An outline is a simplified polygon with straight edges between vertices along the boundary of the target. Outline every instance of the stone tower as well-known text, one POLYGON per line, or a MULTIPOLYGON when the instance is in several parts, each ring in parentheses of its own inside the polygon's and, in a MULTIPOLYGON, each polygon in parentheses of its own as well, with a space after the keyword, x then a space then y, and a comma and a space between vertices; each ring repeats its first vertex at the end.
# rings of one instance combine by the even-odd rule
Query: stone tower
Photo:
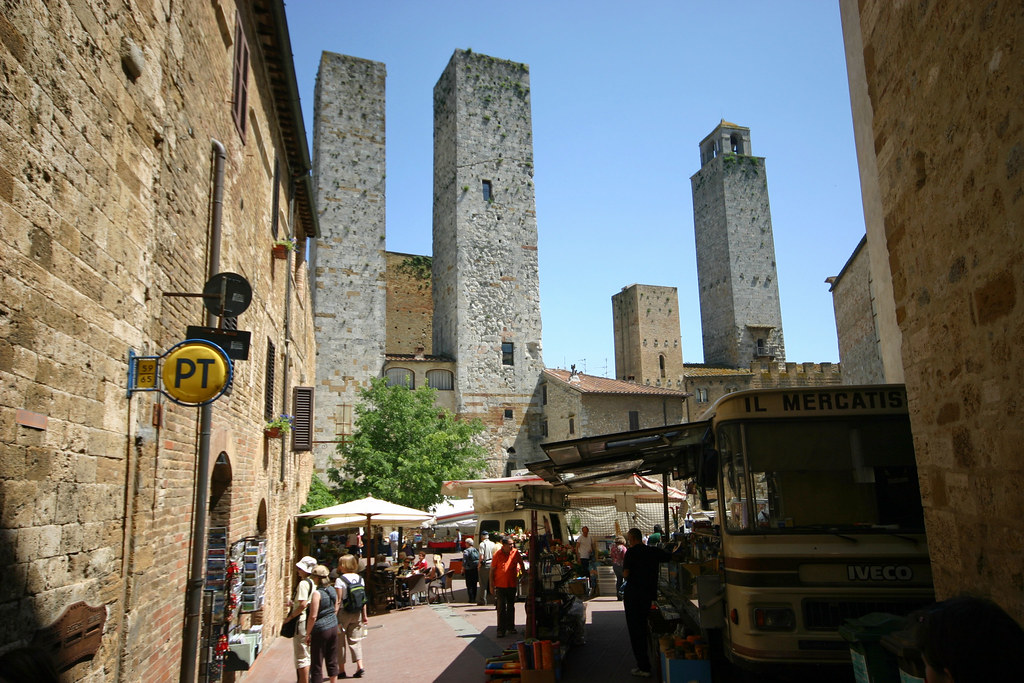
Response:
POLYGON ((634 381, 640 384, 682 389, 684 384, 684 371, 680 332, 677 288, 671 287, 632 284, 612 297, 616 379, 634 381))
POLYGON ((537 387, 543 370, 538 265, 529 77, 528 66, 457 49, 434 88, 433 294, 434 298, 433 353, 456 359, 456 412, 483 420, 487 426, 486 443, 491 474, 501 474, 541 455, 537 387))
POLYGON ((752 156, 749 129, 722 120, 715 130, 700 143, 701 169, 691 177, 704 357, 705 364, 734 368, 746 366, 754 359, 785 361, 785 353, 774 247, 764 158, 752 156))
POLYGON ((317 349, 317 376, 314 463, 317 471, 324 471, 334 450, 333 440, 351 433, 358 387, 367 386, 370 378, 381 376, 385 358, 386 325, 385 196, 385 64, 324 51, 315 89, 314 156, 314 180, 322 229, 314 264, 315 330, 317 349))

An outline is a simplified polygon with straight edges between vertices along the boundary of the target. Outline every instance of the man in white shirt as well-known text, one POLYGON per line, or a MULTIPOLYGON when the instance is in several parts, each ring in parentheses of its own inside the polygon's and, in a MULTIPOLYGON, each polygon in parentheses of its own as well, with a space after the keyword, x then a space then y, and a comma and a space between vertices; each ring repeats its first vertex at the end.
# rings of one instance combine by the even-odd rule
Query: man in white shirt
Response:
POLYGON ((479 546, 479 572, 480 588, 477 592, 477 605, 486 605, 487 603, 490 586, 490 573, 491 561, 497 544, 490 540, 488 532, 485 531, 480 534, 481 538, 479 546))
POLYGON ((589 527, 583 526, 581 530, 581 535, 577 538, 576 545, 577 555, 585 576, 589 577, 590 569, 590 565, 594 558, 594 551, 593 538, 589 536, 589 527))
POLYGON ((397 528, 390 533, 389 537, 389 541, 391 552, 391 557, 396 560, 398 556, 399 536, 397 528))

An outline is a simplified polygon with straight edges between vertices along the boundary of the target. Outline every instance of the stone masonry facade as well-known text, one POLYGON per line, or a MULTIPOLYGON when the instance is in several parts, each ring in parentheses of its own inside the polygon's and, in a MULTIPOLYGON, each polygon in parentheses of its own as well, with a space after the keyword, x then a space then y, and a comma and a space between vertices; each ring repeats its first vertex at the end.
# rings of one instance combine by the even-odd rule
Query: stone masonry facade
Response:
POLYGON ((785 351, 772 228, 764 158, 751 156, 749 129, 723 121, 700 145, 702 167, 691 178, 704 356, 705 363, 727 367, 739 367, 754 359, 767 358, 785 361, 785 351))
POLYGON ((843 369, 843 380, 845 384, 882 384, 886 382, 876 311, 874 290, 865 236, 838 276, 828 279, 833 298, 840 357, 843 369))
POLYGON ((1022 44, 1024 13, 1018 1, 997 0, 979 5, 960 3, 892 3, 881 0, 840 0, 850 73, 863 68, 862 88, 851 85, 855 126, 863 172, 866 151, 876 164, 882 220, 868 222, 868 240, 887 246, 896 314, 902 336, 902 352, 935 586, 940 599, 967 590, 990 597, 1024 622, 1024 530, 1019 522, 1024 511, 1021 388, 1024 384, 1020 348, 1024 330, 1024 126, 1022 44))
POLYGON ((62 675, 67 681, 176 681, 181 665, 194 487, 197 473, 198 409, 173 403, 156 392, 126 396, 129 352, 156 356, 186 338, 186 326, 206 324, 201 299, 166 296, 173 292, 200 293, 209 267, 215 139, 225 150, 219 270, 240 273, 253 285, 252 305, 238 319, 238 328, 253 333, 249 359, 236 361, 232 392, 212 404, 211 454, 230 466, 212 517, 227 526, 229 541, 259 535, 268 545, 267 607, 241 619, 247 623, 263 620, 267 645, 276 635, 293 576, 292 517, 308 493, 312 458, 262 434, 267 410, 288 412, 292 386, 313 384, 315 366, 312 312, 304 254, 306 238, 315 236, 305 140, 284 77, 292 68, 280 1, 183 0, 173 3, 50 2, 3 2, 0 18, 0 346, 0 648, 27 641, 79 600, 106 611, 99 651, 62 675), (271 258, 274 239, 294 235, 299 247, 286 261, 271 258), (233 88, 233 59, 248 48, 245 88, 233 88))
POLYGON ((315 264, 315 308, 317 351, 317 420, 315 428, 315 462, 317 471, 325 471, 335 453, 335 439, 351 433, 359 388, 368 387, 370 378, 381 376, 385 359, 386 322, 385 189, 385 64, 324 51, 318 73, 314 106, 314 173, 321 230, 315 264))
POLYGON ((542 371, 537 229, 533 180, 533 153, 528 66, 457 49, 434 89, 434 126, 433 354, 455 358, 457 413, 484 421, 490 474, 497 474, 540 456, 538 385, 542 371))
POLYGON ((615 346, 616 379, 643 384, 683 389, 684 375, 677 288, 633 284, 612 296, 613 326, 615 346))

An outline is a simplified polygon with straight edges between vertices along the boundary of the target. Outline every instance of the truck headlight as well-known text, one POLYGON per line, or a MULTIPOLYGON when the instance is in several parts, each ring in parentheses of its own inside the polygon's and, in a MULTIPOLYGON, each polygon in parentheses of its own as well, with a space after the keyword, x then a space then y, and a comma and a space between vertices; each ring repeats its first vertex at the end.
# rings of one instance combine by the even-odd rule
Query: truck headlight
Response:
POLYGON ((794 630, 796 626, 795 613, 790 607, 753 607, 753 624, 758 630, 773 631, 789 631, 794 630))

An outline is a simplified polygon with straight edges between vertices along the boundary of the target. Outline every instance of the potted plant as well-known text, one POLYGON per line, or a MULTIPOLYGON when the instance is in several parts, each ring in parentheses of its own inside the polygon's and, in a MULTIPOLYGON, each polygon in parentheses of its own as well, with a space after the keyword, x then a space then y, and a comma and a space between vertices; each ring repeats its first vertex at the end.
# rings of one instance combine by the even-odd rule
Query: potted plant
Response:
POLYGON ((264 433, 267 438, 279 438, 288 433, 291 429, 293 417, 289 415, 282 414, 275 418, 265 423, 264 428, 264 433))
POLYGON ((277 259, 286 259, 289 252, 293 251, 296 247, 296 242, 295 238, 284 238, 275 241, 272 248, 273 257, 277 259))

